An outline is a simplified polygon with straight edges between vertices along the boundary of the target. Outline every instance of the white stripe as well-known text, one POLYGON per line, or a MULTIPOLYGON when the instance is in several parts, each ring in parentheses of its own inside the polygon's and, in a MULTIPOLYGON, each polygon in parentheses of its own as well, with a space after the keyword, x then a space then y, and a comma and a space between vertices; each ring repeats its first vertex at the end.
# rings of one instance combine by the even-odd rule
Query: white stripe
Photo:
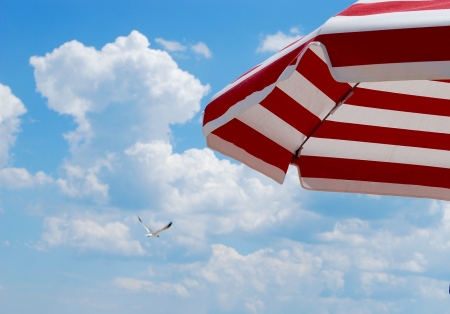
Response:
MULTIPOLYGON (((203 133, 205 137, 214 130, 228 122, 241 113, 253 106, 258 104, 272 92, 276 85, 285 80, 291 77, 297 66, 307 49, 306 47, 298 57, 295 65, 288 66, 282 73, 275 83, 265 87, 263 90, 255 92, 235 104, 228 109, 225 114, 209 122, 203 126, 203 133)), ((213 99, 228 91, 232 87, 228 86, 220 92, 213 97, 213 99)), ((238 80, 242 81, 243 79, 238 80)))
MULTIPOLYGON (((373 108, 345 105, 343 105, 337 109, 335 113, 330 116, 328 120, 332 121, 357 124, 383 127, 422 131, 427 132, 441 133, 450 134, 450 117, 441 116, 406 112, 373 108)), ((351 104, 351 97, 348 102, 351 104)))
MULTIPOLYGON (((450 83, 432 81, 418 80, 411 81, 393 81, 379 82, 363 83, 359 84, 358 88, 362 88, 380 91, 390 92, 410 95, 434 98, 445 99, 450 100, 450 83)), ((450 61, 448 65, 450 68, 450 61)))
POLYGON ((207 146, 225 155, 233 158, 245 164, 251 168, 271 178, 282 185, 286 174, 280 169, 272 165, 267 163, 260 159, 248 153, 244 150, 229 142, 224 140, 212 133, 207 136, 207 146))
MULTIPOLYGON (((299 41, 283 50, 280 51, 274 55, 267 59, 256 68, 241 77, 214 95, 210 101, 212 101, 240 83, 256 73, 260 71, 275 61, 281 58, 299 47, 310 40, 318 35, 319 29, 317 29, 312 32, 306 36, 300 39, 299 41)), ((304 51, 308 50, 306 46, 304 51)), ((305 53, 303 52, 300 57, 305 53)))
POLYGON ((255 92, 247 97, 243 100, 238 102, 232 106, 221 116, 209 122, 203 126, 203 133, 205 137, 213 131, 231 120, 246 110, 257 104, 270 94, 273 90, 276 84, 276 83, 268 86, 262 90, 255 92))
POLYGON ((328 34, 354 32, 359 32, 377 30, 383 30, 427 27, 444 26, 450 25, 450 9, 443 9, 439 10, 432 10, 414 11, 387 13, 359 16, 336 16, 329 19, 320 29, 320 34, 328 34))
POLYGON ((429 166, 443 168, 450 168, 450 151, 433 149, 383 144, 340 140, 316 138, 310 138, 303 147, 301 154, 303 156, 312 156, 361 160, 395 163, 414 165, 429 166))
POLYGON ((281 82, 277 85, 281 90, 313 114, 321 119, 323 119, 334 106, 335 102, 298 72, 295 70, 289 79, 281 82))
POLYGON ((298 149, 305 138, 303 134, 267 109, 262 106, 257 104, 236 117, 241 121, 273 141, 290 151, 294 152, 298 149))
POLYGON ((302 187, 309 190, 323 191, 344 192, 358 193, 382 195, 403 196, 407 196, 421 198, 430 198, 450 201, 450 190, 444 188, 430 187, 414 185, 406 185, 389 183, 385 183, 361 181, 339 180, 335 179, 307 178, 301 177, 300 180, 302 187))
POLYGON ((339 82, 365 82, 411 80, 427 80, 450 79, 450 61, 435 61, 431 62, 422 62, 400 63, 365 65, 338 67, 331 68, 330 71, 334 79, 339 82))
POLYGON ((329 56, 324 54, 327 53, 323 46, 320 42, 312 42, 310 46, 309 45, 309 49, 313 52, 324 62, 330 67, 331 62, 329 62, 329 56))

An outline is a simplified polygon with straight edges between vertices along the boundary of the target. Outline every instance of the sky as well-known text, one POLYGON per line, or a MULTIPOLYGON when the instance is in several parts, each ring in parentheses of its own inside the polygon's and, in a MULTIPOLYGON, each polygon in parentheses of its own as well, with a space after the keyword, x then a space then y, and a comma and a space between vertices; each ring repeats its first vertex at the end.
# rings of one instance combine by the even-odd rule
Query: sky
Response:
POLYGON ((0 0, 0 313, 12 313, 228 313, 447 313, 449 305, 450 203, 435 200, 305 191, 301 188, 296 170, 291 168, 282 186, 245 166, 207 148, 201 129, 201 114, 211 97, 233 80, 292 41, 306 35, 354 2, 350 0, 239 0, 193 1, 171 0, 0 0), (137 216, 157 230, 172 221, 172 227, 157 238, 147 238, 137 216))

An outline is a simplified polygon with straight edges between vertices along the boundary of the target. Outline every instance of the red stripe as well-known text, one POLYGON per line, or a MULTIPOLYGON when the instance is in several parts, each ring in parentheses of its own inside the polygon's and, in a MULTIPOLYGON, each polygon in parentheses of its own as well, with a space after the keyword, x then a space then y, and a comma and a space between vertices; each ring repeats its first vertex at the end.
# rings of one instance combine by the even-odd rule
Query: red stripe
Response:
POLYGON ((337 15, 341 16, 359 16, 377 14, 397 12, 414 11, 436 10, 445 9, 450 9, 450 0, 447 0, 433 1, 395 1, 375 3, 359 4, 355 4, 350 7, 337 15))
POLYGON ((259 64, 255 66, 241 75, 232 82, 233 83, 235 82, 244 76, 251 72, 257 68, 261 66, 261 64, 259 64))
POLYGON ((329 69, 327 64, 321 59, 312 51, 308 49, 303 56, 298 65, 297 70, 302 75, 315 86, 335 102, 337 102, 348 92, 351 87, 348 83, 340 83, 335 81, 332 76, 329 69))
POLYGON ((244 99, 255 92, 260 91, 277 81, 277 80, 282 73, 299 54, 303 49, 307 43, 305 43, 287 54, 268 65, 233 87, 229 90, 212 101, 206 107, 203 121, 203 125, 222 116, 227 110, 238 102, 244 99))
POLYGON ((302 37, 298 39, 293 41, 293 42, 289 44, 280 50, 281 51, 282 51, 288 48, 296 43, 302 39, 304 37, 302 37))
MULTIPOLYGON (((286 173, 289 165, 292 158, 293 154, 275 142, 269 139, 242 122, 236 119, 233 119, 226 124, 214 130, 212 133, 229 142, 241 148, 250 154, 280 169, 286 173)), ((229 156, 234 158, 234 156, 229 156)))
POLYGON ((439 27, 434 27, 399 29, 355 32, 319 35, 316 40, 324 44, 328 52, 333 67, 340 67, 362 65, 415 62, 436 61, 448 61, 450 58, 448 51, 450 51, 450 41, 447 39, 450 33, 450 26, 443 26, 439 27), (439 49, 431 47, 429 43, 439 43, 439 49))
POLYGON ((276 87, 273 92, 266 97, 260 104, 267 109, 306 136, 308 136, 321 121, 319 118, 306 109, 300 104, 290 97, 280 89, 276 87))
POLYGON ((434 167, 381 162, 360 160, 307 156, 300 156, 295 163, 299 165, 301 176, 305 178, 317 178, 377 182, 412 185, 416 185, 432 187, 450 188, 450 169, 434 167))
POLYGON ((348 105, 391 110, 407 112, 442 116, 446 116, 450 117, 450 100, 420 96, 403 94, 366 89, 357 87, 354 91, 354 93, 346 103, 348 105))
POLYGON ((376 143, 382 144, 406 146, 450 151, 450 134, 436 133, 382 127, 345 123, 325 120, 314 134, 313 136, 319 138, 325 138, 341 140, 376 143))

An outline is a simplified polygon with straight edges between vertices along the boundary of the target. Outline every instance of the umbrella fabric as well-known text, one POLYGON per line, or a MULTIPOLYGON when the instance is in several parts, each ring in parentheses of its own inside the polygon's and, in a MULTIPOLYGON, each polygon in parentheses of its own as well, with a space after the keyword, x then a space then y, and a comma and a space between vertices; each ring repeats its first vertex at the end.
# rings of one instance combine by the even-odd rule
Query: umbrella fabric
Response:
POLYGON ((366 0, 360 1, 329 20, 321 27, 309 35, 292 44, 245 74, 216 95, 205 109, 203 131, 209 147, 238 160, 282 184, 290 163, 298 167, 302 186, 306 189, 425 197, 450 200, 450 40, 450 0, 406 1, 385 1, 366 0))

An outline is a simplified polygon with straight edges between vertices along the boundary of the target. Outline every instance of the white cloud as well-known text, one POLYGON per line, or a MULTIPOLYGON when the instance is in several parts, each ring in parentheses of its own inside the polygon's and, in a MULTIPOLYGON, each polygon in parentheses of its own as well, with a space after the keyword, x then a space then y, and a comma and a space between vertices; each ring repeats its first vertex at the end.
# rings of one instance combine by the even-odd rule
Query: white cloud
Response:
POLYGON ((198 43, 191 46, 192 51, 203 56, 207 58, 211 58, 212 57, 212 53, 206 44, 202 42, 198 42, 198 43))
POLYGON ((297 40, 303 37, 297 28, 292 28, 288 34, 286 34, 280 31, 272 35, 266 35, 261 42, 257 49, 257 52, 277 52, 297 40))
POLYGON ((101 202, 107 200, 109 187, 108 184, 102 183, 98 177, 98 176, 102 169, 112 170, 112 162, 114 158, 114 154, 108 154, 107 158, 103 159, 97 159, 94 165, 85 169, 80 166, 67 163, 63 164, 62 168, 66 174, 66 179, 58 179, 56 182, 64 194, 74 197, 92 196, 101 202))
POLYGON ((20 119, 18 117, 26 113, 26 109, 21 100, 16 97, 8 86, 0 84, 0 138, 2 139, 0 142, 0 168, 5 166, 8 162, 9 156, 8 152, 10 147, 15 143, 16 135, 20 130, 20 119))
POLYGON ((303 211, 299 207, 298 195, 301 194, 297 175, 294 170, 289 172, 285 184, 281 186, 269 179, 242 165, 233 164, 226 160, 218 159, 210 149, 191 149, 179 154, 172 152, 172 146, 164 141, 154 141, 147 143, 138 142, 125 151, 132 161, 140 163, 143 185, 150 185, 155 194, 156 201, 166 216, 177 217, 177 225, 180 231, 176 235, 178 241, 187 245, 202 245, 206 243, 206 234, 228 234, 237 230, 254 231, 262 230, 273 227, 282 222, 291 221, 301 217, 306 221, 314 218, 314 214, 303 211), (189 231, 195 229, 195 234, 189 231))
POLYGON ((183 297, 187 297, 189 294, 187 288, 180 284, 175 284, 164 282, 155 283, 150 281, 144 280, 140 280, 132 278, 117 277, 113 281, 113 285, 120 288, 130 291, 134 292, 138 292, 145 291, 150 293, 163 294, 174 294, 183 297))
POLYGON ((247 255, 241 255, 234 249, 220 244, 212 245, 212 255, 209 261, 205 264, 193 269, 194 273, 208 282, 223 287, 227 286, 233 289, 223 289, 229 293, 239 295, 249 288, 265 293, 269 289, 276 289, 276 286, 281 286, 286 289, 293 288, 302 280, 305 285, 309 278, 310 274, 319 272, 322 264, 322 259, 309 253, 304 251, 303 247, 299 244, 283 250, 276 252, 270 249, 263 249, 247 255))
POLYGON ((26 169, 22 168, 4 168, 0 170, 0 187, 11 189, 26 188, 52 183, 53 179, 41 171, 37 172, 35 175, 31 175, 26 169))
POLYGON ((183 123, 191 119, 200 109, 200 100, 209 90, 209 86, 204 86, 192 75, 178 68, 178 66, 166 52, 149 48, 147 37, 134 30, 128 37, 118 37, 114 43, 107 44, 99 51, 92 47, 87 47, 76 41, 67 42, 44 57, 31 56, 30 63, 35 68, 34 73, 38 91, 48 99, 48 106, 59 113, 73 116, 78 126, 76 130, 65 135, 71 144, 73 149, 93 140, 104 145, 105 140, 113 141, 116 146, 133 138, 147 139, 166 138, 170 132, 169 124, 183 123))
POLYGON ((42 57, 31 57, 30 62, 34 69, 34 74, 38 91, 48 99, 48 107, 61 114, 72 116, 77 125, 76 129, 64 135, 70 144, 72 156, 63 163, 57 183, 66 195, 76 197, 92 197, 99 201, 107 201, 110 185, 102 179, 107 173, 115 173, 119 179, 123 179, 123 172, 130 173, 128 166, 121 163, 121 153, 137 141, 147 141, 155 139, 170 139, 170 124, 188 122, 200 109, 200 100, 209 90, 209 85, 203 85, 192 75, 180 69, 177 64, 167 52, 149 48, 147 37, 134 30, 128 37, 118 37, 114 43, 106 44, 100 51, 76 41, 68 42, 42 57), (114 156, 113 164, 108 156, 114 156))
POLYGON ((14 95, 9 87, 4 85, 0 84, 0 138, 2 139, 0 142, 0 187, 9 189, 26 188, 38 185, 42 185, 53 182, 53 179, 40 171, 33 175, 28 172, 25 168, 19 168, 7 167, 9 156, 9 149, 14 145, 17 135, 20 130, 20 121, 19 117, 27 112, 26 108, 19 98, 14 95))
POLYGON ((164 47, 166 50, 171 52, 184 51, 186 50, 186 46, 185 46, 180 43, 176 41, 173 41, 165 40, 162 38, 156 38, 155 41, 164 47))
POLYGON ((76 248, 82 251, 98 251, 107 253, 131 256, 140 255, 146 254, 138 241, 131 239, 129 232, 129 227, 120 222, 110 222, 102 224, 94 220, 69 218, 66 215, 61 217, 47 217, 44 221, 44 231, 41 237, 42 243, 37 247, 41 249, 60 246, 67 246, 76 248))

